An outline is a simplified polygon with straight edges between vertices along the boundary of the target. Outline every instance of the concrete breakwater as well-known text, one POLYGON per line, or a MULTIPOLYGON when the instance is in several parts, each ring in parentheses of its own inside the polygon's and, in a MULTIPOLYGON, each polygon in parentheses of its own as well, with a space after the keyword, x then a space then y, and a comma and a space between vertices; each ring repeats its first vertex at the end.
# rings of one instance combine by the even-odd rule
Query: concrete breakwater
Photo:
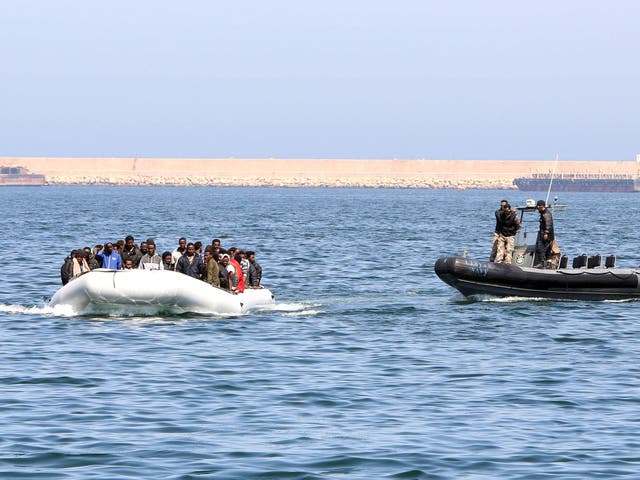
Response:
POLYGON ((508 189, 515 188, 512 179, 492 180, 449 180, 433 178, 404 178, 400 179, 378 178, 357 178, 323 179, 307 177, 266 178, 262 177, 244 178, 205 176, 187 176, 183 177, 165 176, 115 176, 55 176, 47 177, 47 185, 77 185, 168 186, 250 186, 257 187, 264 186, 287 187, 356 187, 379 188, 419 188, 442 189, 450 188, 461 189, 508 189))
MULTIPOLYGON (((298 187, 381 187, 404 188, 511 189, 515 178, 533 173, 545 173, 553 170, 555 162, 550 160, 531 161, 511 160, 395 160, 326 159, 193 159, 14 157, 0 157, 0 165, 20 165, 28 168, 31 172, 44 174, 49 185, 166 185, 189 186, 275 186, 298 187)), ((637 162, 631 161, 559 161, 556 170, 557 174, 583 173, 638 174, 637 162)))

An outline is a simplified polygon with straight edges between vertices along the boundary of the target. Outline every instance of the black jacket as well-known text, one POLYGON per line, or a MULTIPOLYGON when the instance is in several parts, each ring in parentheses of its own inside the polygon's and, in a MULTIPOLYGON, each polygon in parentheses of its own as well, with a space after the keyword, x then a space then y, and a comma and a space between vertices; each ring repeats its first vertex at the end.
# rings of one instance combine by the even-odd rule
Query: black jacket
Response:
POLYGON ((61 279, 62 285, 66 285, 70 280, 73 274, 73 259, 70 257, 66 257, 64 263, 62 266, 60 271, 61 275, 61 279))
POLYGON ((223 263, 219 262, 218 264, 219 268, 219 272, 220 288, 224 289, 229 290, 228 272, 226 267, 223 263))
POLYGON ((133 268, 137 268, 143 255, 139 248, 134 245, 131 250, 126 250, 126 248, 120 253, 122 260, 123 266, 126 259, 131 259, 133 264, 133 268))
POLYGON ((259 286, 261 281, 262 273, 262 268, 257 262, 249 263, 249 267, 248 280, 247 285, 255 287, 259 286))
POLYGON ((498 233, 506 237, 514 236, 520 227, 520 220, 516 212, 509 210, 500 212, 500 229, 498 233))
POLYGON ((497 234, 499 234, 501 229, 501 215, 502 211, 503 210, 499 209, 495 211, 496 223, 494 231, 497 234))
POLYGON ((203 278, 203 274, 206 275, 206 269, 203 261, 201 256, 195 253, 191 263, 189 263, 189 259, 186 254, 181 256, 176 266, 176 271, 190 276, 194 278, 201 279, 203 278))
POLYGON ((546 207, 544 212, 540 212, 540 222, 539 233, 541 237, 544 233, 548 234, 548 241, 552 241, 554 238, 554 233, 553 218, 551 213, 546 207))

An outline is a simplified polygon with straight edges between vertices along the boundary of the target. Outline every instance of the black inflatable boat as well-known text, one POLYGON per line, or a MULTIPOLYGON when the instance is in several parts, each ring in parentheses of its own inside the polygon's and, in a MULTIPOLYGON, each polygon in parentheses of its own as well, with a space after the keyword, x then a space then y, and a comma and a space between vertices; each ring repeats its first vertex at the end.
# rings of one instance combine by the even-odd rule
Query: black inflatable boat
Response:
MULTIPOLYGON (((574 258, 570 268, 566 256, 561 257, 556 267, 542 269, 533 268, 535 257, 535 241, 528 245, 526 229, 521 229, 516 238, 512 264, 498 263, 473 259, 464 256, 449 256, 438 259, 435 265, 435 271, 439 278, 459 291, 466 296, 481 296, 542 298, 574 300, 591 300, 595 301, 640 299, 640 289, 639 285, 640 269, 630 268, 616 268, 615 256, 606 257, 581 255, 574 258)), ((536 210, 529 200, 526 207, 517 207, 522 217, 525 212, 536 210)))
POLYGON ((635 269, 611 268, 559 268, 554 270, 523 267, 511 264, 496 263, 452 256, 438 259, 435 266, 436 273, 445 282, 458 290, 465 296, 486 295, 502 297, 517 297, 586 300, 622 300, 640 298, 639 271, 635 269))

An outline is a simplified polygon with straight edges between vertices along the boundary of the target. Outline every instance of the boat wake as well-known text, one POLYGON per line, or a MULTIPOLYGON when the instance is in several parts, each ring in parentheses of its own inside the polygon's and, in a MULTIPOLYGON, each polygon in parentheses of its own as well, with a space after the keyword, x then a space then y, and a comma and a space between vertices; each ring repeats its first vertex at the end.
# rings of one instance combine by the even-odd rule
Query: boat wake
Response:
POLYGON ((498 297, 487 295, 477 295, 473 297, 478 301, 490 303, 506 303, 529 302, 538 302, 561 301, 573 301, 571 300, 557 300, 541 297, 528 297, 520 296, 498 297))
MULTIPOLYGON (((570 298, 564 299, 553 298, 535 297, 512 296, 508 297, 498 297, 487 295, 472 295, 473 300, 482 302, 493 303, 506 303, 529 302, 578 302, 579 300, 570 298)), ((640 301, 640 299, 634 298, 630 298, 626 299, 620 299, 602 300, 603 303, 624 303, 640 301)))
POLYGON ((289 303, 280 303, 262 308, 259 311, 270 312, 278 312, 283 314, 283 316, 295 317, 302 316, 315 316, 324 312, 319 308, 323 306, 319 304, 289 303))
POLYGON ((223 315, 203 313, 194 313, 181 311, 174 311, 165 307, 151 306, 126 306, 122 305, 102 306, 93 308, 89 308, 80 313, 74 311, 72 306, 63 304, 52 306, 48 305, 42 306, 35 306, 13 305, 0 304, 0 313, 62 317, 77 317, 122 318, 149 317, 158 318, 191 316, 225 318, 240 316, 242 314, 235 314, 231 313, 223 315))
POLYGON ((78 315, 74 312, 72 307, 68 305, 61 305, 53 307, 47 305, 43 306, 34 306, 14 305, 0 304, 0 313, 35 315, 58 316, 74 316, 78 315))
MULTIPOLYGON (((104 306, 89 309, 80 313, 74 311, 71 305, 60 305, 28 306, 16 304, 0 304, 0 313, 24 315, 33 315, 63 317, 94 317, 115 318, 148 317, 178 317, 189 316, 208 317, 212 316, 226 318, 247 315, 245 314, 204 314, 188 313, 155 306, 133 306, 116 305, 104 306)), ((272 312, 292 317, 314 316, 323 313, 322 304, 290 303, 283 303, 259 307, 251 310, 251 314, 272 312)))

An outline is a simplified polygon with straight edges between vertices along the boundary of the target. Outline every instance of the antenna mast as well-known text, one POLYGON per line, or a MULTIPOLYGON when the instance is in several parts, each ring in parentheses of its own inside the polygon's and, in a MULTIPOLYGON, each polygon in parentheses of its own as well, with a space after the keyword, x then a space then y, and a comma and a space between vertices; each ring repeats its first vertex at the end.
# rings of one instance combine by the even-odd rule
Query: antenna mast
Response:
POLYGON ((554 179, 557 166, 559 157, 557 153, 554 166, 552 174, 550 180, 547 195, 545 201, 545 205, 549 206, 548 205, 550 195, 553 179, 554 179))

